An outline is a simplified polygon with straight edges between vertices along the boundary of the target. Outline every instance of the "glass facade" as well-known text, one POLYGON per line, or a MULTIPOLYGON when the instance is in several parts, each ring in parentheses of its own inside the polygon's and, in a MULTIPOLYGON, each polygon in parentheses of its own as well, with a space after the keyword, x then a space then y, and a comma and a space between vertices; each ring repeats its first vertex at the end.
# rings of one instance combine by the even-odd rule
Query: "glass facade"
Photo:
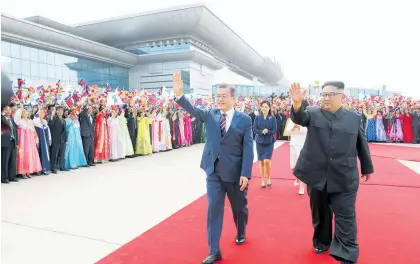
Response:
MULTIPOLYGON (((238 97, 242 97, 240 96, 247 97, 251 96, 254 97, 267 97, 274 93, 279 96, 282 92, 286 94, 288 92, 288 88, 284 88, 271 86, 260 86, 240 85, 233 85, 237 90, 238 97)), ((217 92, 217 89, 218 85, 214 85, 212 88, 212 93, 214 97, 217 92)))
POLYGON ((136 48, 125 49, 125 50, 134 54, 140 55, 155 54, 171 52, 185 51, 190 49, 190 44, 188 43, 173 43, 171 44, 165 44, 159 45, 147 46, 136 48))
POLYGON ((8 74, 16 86, 17 84, 17 79, 20 78, 24 79, 27 86, 33 86, 49 84, 55 84, 60 80, 63 85, 71 85, 73 88, 78 87, 78 82, 81 78, 87 83, 93 85, 97 85, 101 87, 106 87, 108 81, 114 89, 117 87, 128 89, 129 75, 128 68, 121 67, 88 59, 69 56, 36 48, 34 48, 10 42, 1 41, 1 55, 8 61, 2 64, 2 69, 8 74))

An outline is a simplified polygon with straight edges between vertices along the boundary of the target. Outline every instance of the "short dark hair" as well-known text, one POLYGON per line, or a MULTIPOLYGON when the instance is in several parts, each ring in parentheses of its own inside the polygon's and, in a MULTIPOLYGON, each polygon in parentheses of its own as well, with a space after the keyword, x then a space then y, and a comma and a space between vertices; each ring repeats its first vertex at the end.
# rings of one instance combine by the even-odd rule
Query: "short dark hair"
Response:
POLYGON ((8 106, 11 108, 15 107, 16 105, 16 103, 14 102, 10 102, 8 106))
POLYGON ((231 85, 230 85, 226 83, 223 83, 217 86, 219 87, 217 88, 222 89, 229 89, 232 97, 236 97, 236 88, 231 85))
POLYGON ((327 86, 333 86, 337 88, 338 89, 343 90, 345 88, 345 84, 343 82, 339 81, 327 81, 329 82, 325 82, 322 86, 322 89, 327 86))
POLYGON ((64 112, 64 107, 59 105, 60 106, 56 106, 56 110, 62 109, 64 112))

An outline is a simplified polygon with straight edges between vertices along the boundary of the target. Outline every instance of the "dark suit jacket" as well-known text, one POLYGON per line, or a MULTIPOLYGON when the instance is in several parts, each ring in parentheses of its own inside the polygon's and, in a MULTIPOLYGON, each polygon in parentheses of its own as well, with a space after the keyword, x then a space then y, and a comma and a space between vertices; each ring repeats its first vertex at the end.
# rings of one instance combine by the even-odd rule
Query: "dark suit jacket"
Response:
POLYGON ((320 108, 309 108, 304 111, 302 107, 295 113, 292 106, 291 113, 291 120, 295 123, 307 127, 308 131, 306 140, 294 170, 294 175, 310 186, 309 187, 322 191, 327 184, 327 191, 332 193, 339 192, 348 192, 357 191, 359 184, 359 175, 357 167, 357 157, 359 157, 362 174, 370 174, 374 171, 367 141, 361 123, 360 114, 340 108, 336 113, 330 113, 325 111, 320 108))
POLYGON ((206 125, 206 141, 202 157, 201 167, 209 177, 214 171, 214 164, 217 159, 221 168, 223 168, 223 172, 220 172, 222 181, 231 182, 238 182, 241 175, 250 178, 251 178, 252 167, 254 158, 252 130, 252 122, 249 116, 241 112, 235 111, 232 121, 228 130, 223 138, 221 136, 220 122, 221 118, 221 111, 218 109, 200 109, 194 106, 183 96, 176 102, 188 112, 206 125))
POLYGON ((417 113, 413 113, 412 116, 413 120, 412 118, 412 126, 413 128, 420 127, 420 114, 417 113))
POLYGON ((94 117, 89 117, 89 116, 86 111, 86 109, 79 114, 79 119, 81 136, 87 138, 94 138, 94 117))
POLYGON ((264 120, 264 116, 262 114, 257 116, 256 115, 253 126, 254 133, 256 134, 256 143, 263 144, 271 144, 275 142, 274 135, 277 131, 277 124, 276 117, 274 116, 267 116, 267 120, 264 120), (268 129, 268 133, 264 135, 262 132, 264 129, 268 129))
POLYGON ((1 147, 16 147, 16 146, 18 142, 18 134, 16 125, 12 118, 10 122, 7 120, 5 116, 1 115, 1 124, 5 129, 1 134, 1 147), (12 130, 13 132, 14 140, 11 140, 12 130), (10 123, 11 122, 12 123, 12 127, 11 128, 10 123))
POLYGON ((48 125, 50 129, 51 134, 52 144, 56 144, 65 143, 66 141, 65 121, 63 117, 62 122, 61 122, 57 116, 54 116, 52 120, 50 119, 52 118, 48 118, 48 125))

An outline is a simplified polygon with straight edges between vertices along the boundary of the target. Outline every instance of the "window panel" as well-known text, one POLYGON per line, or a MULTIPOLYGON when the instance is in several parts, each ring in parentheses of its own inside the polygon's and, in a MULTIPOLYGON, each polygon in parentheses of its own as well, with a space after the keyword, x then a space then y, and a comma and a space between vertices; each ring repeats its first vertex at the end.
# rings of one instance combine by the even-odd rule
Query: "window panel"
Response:
POLYGON ((21 75, 22 74, 21 69, 21 61, 20 59, 12 58, 12 73, 19 75, 21 75))
POLYGON ((11 57, 11 44, 10 42, 2 41, 1 44, 1 55, 7 57, 11 57))
POLYGON ((31 62, 30 65, 30 73, 31 71, 30 75, 33 77, 39 77, 39 70, 38 63, 36 62, 31 62))
POLYGON ((54 70, 54 66, 52 65, 47 65, 47 77, 50 79, 55 79, 54 70))
POLYGON ((43 50, 39 50, 39 62, 43 63, 47 63, 47 52, 43 50))
POLYGON ((54 69, 55 73, 55 77, 58 81, 59 80, 63 79, 62 67, 58 66, 55 66, 55 71, 54 69))
POLYGON ((12 43, 11 46, 11 57, 16 58, 21 58, 21 46, 17 44, 12 43))
POLYGON ((47 76, 47 65, 43 63, 39 63, 39 76, 43 78, 47 78, 48 74, 47 76))
POLYGON ((47 59, 47 64, 51 65, 55 65, 54 55, 55 54, 51 52, 47 52, 47 57, 46 55, 47 59))
POLYGON ((22 75, 29 75, 27 76, 31 75, 30 65, 30 61, 26 60, 22 60, 21 63, 22 71, 22 75))
POLYGON ((34 48, 30 48, 30 60, 34 62, 38 62, 39 60, 38 49, 34 48))
POLYGON ((22 60, 28 60, 29 62, 30 58, 30 48, 26 46, 23 46, 22 44, 21 49, 21 56, 22 60))

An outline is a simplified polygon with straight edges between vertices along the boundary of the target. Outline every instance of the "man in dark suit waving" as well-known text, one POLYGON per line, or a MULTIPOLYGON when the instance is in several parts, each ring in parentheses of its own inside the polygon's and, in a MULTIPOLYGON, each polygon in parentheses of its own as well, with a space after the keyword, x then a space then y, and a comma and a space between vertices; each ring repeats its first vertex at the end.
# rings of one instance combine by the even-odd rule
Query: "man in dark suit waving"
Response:
POLYGON ((344 84, 340 82, 327 82, 322 86, 321 101, 321 108, 309 108, 305 110, 302 104, 306 91, 301 89, 299 84, 292 84, 290 92, 293 103, 291 111, 291 118, 293 122, 308 128, 307 137, 294 170, 294 175, 308 185, 312 215, 312 221, 314 228, 313 245, 315 253, 322 253, 331 248, 330 253, 334 258, 342 263, 356 263, 359 255, 359 247, 357 241, 357 229, 355 211, 355 205, 359 182, 359 176, 357 166, 357 156, 361 165, 362 178, 367 181, 373 172, 373 166, 368 146, 361 123, 360 115, 352 111, 348 111, 342 108, 342 101, 344 97, 344 84), (335 216, 335 233, 332 239, 332 212, 335 216))
POLYGON ((245 242, 245 232, 248 218, 247 197, 247 186, 251 175, 253 160, 252 120, 248 115, 234 110, 235 96, 236 91, 234 87, 227 85, 219 85, 216 98, 218 107, 206 110, 194 107, 182 93, 183 82, 179 73, 174 76, 173 89, 176 96, 176 102, 189 113, 206 125, 206 142, 202 156, 201 167, 206 173, 208 203, 207 228, 209 255, 202 263, 207 264, 215 263, 222 259, 219 243, 223 221, 225 199, 226 193, 231 205, 235 224, 237 228, 236 244, 240 245, 245 242))

